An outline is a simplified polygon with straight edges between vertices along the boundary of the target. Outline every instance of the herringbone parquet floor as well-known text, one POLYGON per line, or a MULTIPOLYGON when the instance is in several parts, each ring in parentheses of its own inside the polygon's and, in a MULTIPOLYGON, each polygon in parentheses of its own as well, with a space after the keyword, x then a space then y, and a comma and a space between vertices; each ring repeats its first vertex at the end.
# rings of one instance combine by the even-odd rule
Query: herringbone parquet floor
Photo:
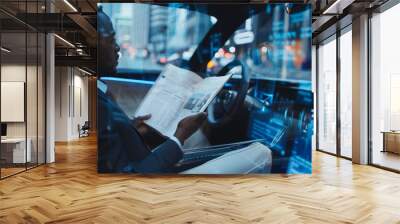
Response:
POLYGON ((87 138, 80 141, 57 145, 57 163, 40 167, 7 179, 0 181, 0 223, 174 223, 331 223, 400 223, 400 175, 367 166, 352 165, 351 162, 318 152, 314 154, 314 171, 312 175, 284 176, 280 175, 260 176, 227 176, 223 177, 203 176, 168 176, 100 175, 96 173, 96 143, 94 138, 87 138))

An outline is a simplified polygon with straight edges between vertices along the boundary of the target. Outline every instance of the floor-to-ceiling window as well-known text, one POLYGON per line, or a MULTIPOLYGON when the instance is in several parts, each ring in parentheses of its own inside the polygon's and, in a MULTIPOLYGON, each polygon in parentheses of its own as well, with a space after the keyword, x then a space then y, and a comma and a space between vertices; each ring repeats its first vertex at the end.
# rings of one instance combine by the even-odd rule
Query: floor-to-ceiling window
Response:
POLYGON ((317 87, 317 98, 316 102, 317 114, 317 149, 326 152, 350 159, 352 156, 352 27, 350 23, 330 37, 318 44, 316 59, 317 68, 317 75, 316 79, 317 87))
POLYGON ((340 55, 339 59, 340 65, 340 86, 339 90, 340 98, 340 138, 340 155, 344 157, 351 158, 352 156, 352 34, 351 25, 341 31, 341 35, 339 40, 340 44, 340 55))
POLYGON ((45 1, 9 1, 5 0, 0 2, 0 43, 1 51, 0 64, 1 68, 0 79, 1 84, 0 88, 1 92, 0 105, 1 134, 0 155, 0 178, 4 178, 11 175, 18 173, 45 163, 45 57, 45 34, 23 21, 29 21, 28 16, 33 14, 45 12, 45 1))
POLYGON ((333 36, 320 44, 317 51, 318 62, 317 75, 318 73, 317 92, 318 96, 317 105, 318 109, 317 118, 318 122, 317 145, 317 149, 331 153, 336 153, 337 135, 336 111, 337 91, 336 83, 337 79, 336 52, 337 52, 336 41, 336 36, 333 36))
POLYGON ((372 164, 400 171, 400 72, 400 67, 399 58, 400 46, 399 42, 400 38, 400 32, 397 27, 400 20, 400 3, 381 13, 374 14, 371 20, 371 73, 370 86, 371 90, 370 105, 370 137, 372 142, 372 146, 370 155, 372 164))
POLYGON ((316 150, 317 148, 317 143, 316 145, 317 140, 316 139, 317 137, 316 130, 317 125, 316 127, 317 122, 316 119, 317 119, 316 115, 317 97, 316 98, 317 89, 317 49, 316 45, 312 45, 312 90, 314 94, 313 97, 314 102, 313 103, 313 109, 314 107, 313 113, 314 111, 313 120, 313 125, 314 129, 312 139, 312 150, 316 150))

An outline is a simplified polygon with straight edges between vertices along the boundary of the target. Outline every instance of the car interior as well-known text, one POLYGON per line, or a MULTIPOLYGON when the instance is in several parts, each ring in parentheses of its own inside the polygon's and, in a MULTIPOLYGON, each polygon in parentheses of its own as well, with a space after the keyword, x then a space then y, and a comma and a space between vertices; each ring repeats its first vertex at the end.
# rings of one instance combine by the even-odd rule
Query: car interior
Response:
MULTIPOLYGON (((203 4, 158 4, 163 7, 193 11, 213 17, 214 22, 192 51, 191 57, 179 57, 166 62, 192 71, 203 77, 220 76, 232 73, 233 75, 207 109, 208 118, 201 130, 189 139, 184 146, 190 150, 204 150, 205 154, 211 160, 225 153, 247 145, 253 142, 260 142, 270 148, 272 157, 271 173, 296 173, 311 170, 311 138, 313 127, 313 94, 311 90, 311 80, 305 79, 306 75, 302 73, 311 67, 311 52, 303 57, 303 61, 295 66, 287 66, 295 69, 288 69, 286 77, 281 78, 283 64, 289 62, 278 62, 274 64, 273 58, 264 63, 260 52, 271 57, 279 51, 275 47, 279 42, 266 38, 276 27, 267 15, 272 10, 270 5, 254 4, 235 5, 203 4), (248 28, 256 26, 254 21, 261 23, 270 30, 252 30, 248 28), (230 50, 230 59, 222 62, 216 57, 222 52, 226 57, 230 50), (220 151, 211 155, 207 155, 207 149, 219 147, 220 151), (244 40, 245 44, 237 44, 244 40), (249 21, 254 22, 249 26, 249 21)), ((116 96, 116 100, 129 115, 133 115, 135 109, 157 78, 161 71, 156 69, 129 69, 119 67, 117 77, 102 77, 116 96)), ((306 6, 294 6, 287 4, 286 12, 291 20, 295 20, 298 13, 309 13, 310 9, 306 6)), ((181 171, 201 165, 188 153, 177 169, 181 171)), ((290 24, 285 28, 300 34, 300 28, 290 24)), ((311 44, 297 35, 294 39, 303 44, 311 44)))

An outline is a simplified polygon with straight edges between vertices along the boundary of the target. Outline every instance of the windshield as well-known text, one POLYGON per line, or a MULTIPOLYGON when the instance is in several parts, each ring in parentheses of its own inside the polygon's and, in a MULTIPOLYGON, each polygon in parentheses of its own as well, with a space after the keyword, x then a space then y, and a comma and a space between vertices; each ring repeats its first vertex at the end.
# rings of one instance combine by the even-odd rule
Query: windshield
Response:
POLYGON ((155 72, 159 72, 167 63, 171 63, 180 66, 184 61, 188 61, 191 57, 199 44, 211 27, 217 20, 212 16, 184 8, 176 8, 173 3, 168 6, 164 6, 145 4, 131 4, 127 3, 115 4, 102 3, 103 10, 111 19, 114 25, 116 32, 116 38, 117 42, 120 46, 120 58, 117 68, 119 73, 142 72, 150 71, 155 72))
POLYGON ((240 60, 248 69, 253 79, 267 79, 300 82, 311 82, 310 76, 311 62, 311 7, 305 5, 297 8, 297 11, 290 11, 285 9, 286 5, 282 4, 272 4, 266 6, 265 10, 249 17, 230 37, 225 43, 224 47, 218 50, 207 66, 209 74, 215 74, 224 66, 235 59, 240 60))

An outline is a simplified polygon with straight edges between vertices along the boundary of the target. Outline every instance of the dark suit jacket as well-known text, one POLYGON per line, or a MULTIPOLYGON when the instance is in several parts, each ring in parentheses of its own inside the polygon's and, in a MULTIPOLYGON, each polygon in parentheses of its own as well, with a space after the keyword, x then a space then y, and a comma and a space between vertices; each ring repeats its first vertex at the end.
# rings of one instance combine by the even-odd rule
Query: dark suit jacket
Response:
POLYGON ((99 90, 98 93, 98 107, 97 111, 98 117, 98 172, 102 173, 117 172, 159 173, 170 172, 171 168, 182 158, 182 152, 177 143, 169 139, 152 151, 145 145, 142 138, 133 125, 131 120, 111 98, 99 90))

